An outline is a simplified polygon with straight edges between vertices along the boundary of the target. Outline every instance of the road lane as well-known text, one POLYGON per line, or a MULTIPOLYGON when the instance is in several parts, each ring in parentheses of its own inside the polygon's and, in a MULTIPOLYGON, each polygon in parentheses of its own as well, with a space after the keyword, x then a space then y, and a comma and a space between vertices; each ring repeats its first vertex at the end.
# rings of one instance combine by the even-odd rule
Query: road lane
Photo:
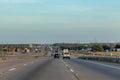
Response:
POLYGON ((57 59, 53 60, 53 58, 50 62, 39 67, 40 68, 36 70, 38 71, 31 72, 33 73, 31 77, 30 75, 32 74, 28 75, 29 76, 24 79, 25 80, 77 80, 67 67, 63 64, 61 60, 57 59), (34 74, 35 73, 37 74, 34 74))
POLYGON ((75 72, 80 79, 81 80, 120 80, 120 71, 119 66, 115 66, 98 63, 93 61, 89 61, 78 59, 73 59, 69 60, 65 60, 66 63, 70 65, 69 66, 73 68, 75 71, 75 72))
MULTIPOLYGON (((31 71, 30 69, 32 69, 31 65, 32 66, 34 67, 39 65, 40 64, 41 64, 50 59, 51 58, 41 58, 43 59, 39 58, 37 59, 24 60, 9 62, 11 63, 6 63, 1 67, 0 72, 1 76, 0 74, 0 80, 20 80, 15 78, 17 77, 21 77, 19 76, 24 77, 22 76, 24 72, 31 71)), ((25 73, 25 75, 27 74, 29 73, 25 73)))
POLYGON ((13 73, 7 75, 2 78, 4 80, 77 80, 70 70, 65 66, 65 63, 64 65, 61 59, 48 59, 41 62, 42 61, 34 61, 33 65, 28 65, 28 66, 21 69, 17 69, 17 67, 15 71, 13 71, 13 73))
POLYGON ((105 66, 107 64, 103 65, 103 64, 92 61, 88 61, 79 59, 70 59, 72 60, 66 59, 59 59, 47 58, 43 60, 39 59, 30 61, 31 62, 28 62, 32 64, 25 63, 21 63, 23 64, 22 66, 24 67, 15 67, 11 68, 11 71, 7 74, 2 75, 2 77, 0 77, 0 80, 120 80, 120 71, 119 66, 113 67, 115 66, 110 65, 109 67, 109 65, 105 66))
MULTIPOLYGON (((24 66, 22 65, 27 66, 27 64, 33 63, 33 61, 39 60, 37 59, 26 59, 24 60, 18 60, 7 62, 0 63, 0 72, 5 72, 9 69, 16 67, 21 67, 24 66)), ((41 60, 43 59, 38 59, 41 60)))

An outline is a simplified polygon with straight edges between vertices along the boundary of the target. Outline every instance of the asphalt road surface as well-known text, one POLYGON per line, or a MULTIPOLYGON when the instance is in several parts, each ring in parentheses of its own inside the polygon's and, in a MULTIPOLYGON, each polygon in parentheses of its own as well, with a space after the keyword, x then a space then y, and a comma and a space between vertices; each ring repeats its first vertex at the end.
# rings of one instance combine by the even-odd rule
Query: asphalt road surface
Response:
POLYGON ((78 59, 69 59, 71 60, 65 59, 64 60, 62 59, 44 58, 42 59, 28 60, 24 61, 14 62, 4 64, 1 68, 0 66, 0 80, 120 80, 120 64, 117 64, 111 63, 112 64, 106 63, 97 62, 93 61, 89 61, 78 59))

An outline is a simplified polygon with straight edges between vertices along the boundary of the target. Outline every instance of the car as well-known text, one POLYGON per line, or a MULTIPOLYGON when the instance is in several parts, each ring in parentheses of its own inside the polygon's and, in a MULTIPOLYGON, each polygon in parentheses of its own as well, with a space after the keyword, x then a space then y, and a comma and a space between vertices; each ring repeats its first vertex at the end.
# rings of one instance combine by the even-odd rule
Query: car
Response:
POLYGON ((68 58, 66 59, 70 59, 70 53, 63 53, 63 59, 68 58))
POLYGON ((55 55, 54 53, 54 58, 60 58, 60 56, 57 52, 55 55))

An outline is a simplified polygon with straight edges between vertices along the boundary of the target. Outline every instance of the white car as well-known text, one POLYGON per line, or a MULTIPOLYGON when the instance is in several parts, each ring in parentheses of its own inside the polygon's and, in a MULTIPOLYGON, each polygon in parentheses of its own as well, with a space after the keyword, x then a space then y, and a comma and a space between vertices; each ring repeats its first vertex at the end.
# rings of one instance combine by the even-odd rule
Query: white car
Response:
POLYGON ((63 59, 66 58, 70 59, 70 55, 72 54, 69 53, 63 53, 63 59))

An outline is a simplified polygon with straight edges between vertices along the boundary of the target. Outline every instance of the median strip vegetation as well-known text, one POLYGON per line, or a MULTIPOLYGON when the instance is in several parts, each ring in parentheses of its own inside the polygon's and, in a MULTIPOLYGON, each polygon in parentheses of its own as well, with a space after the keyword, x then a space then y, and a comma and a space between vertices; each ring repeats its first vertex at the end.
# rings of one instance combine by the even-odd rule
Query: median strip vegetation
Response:
MULTIPOLYGON (((24 60, 29 59, 27 60, 40 58, 48 57, 52 54, 48 51, 44 51, 40 53, 34 53, 31 55, 30 56, 31 53, 26 53, 25 56, 27 54, 27 56, 17 57, 19 56, 9 57, 8 56, 8 55, 3 56, 3 54, 1 58, 0 56, 0 62, 9 62, 19 60, 24 60)), ((22 53, 21 55, 23 55, 22 53)), ((20 54, 20 53, 19 52, 19 54, 20 54)), ((12 56, 12 55, 11 54, 11 56, 12 56)))

